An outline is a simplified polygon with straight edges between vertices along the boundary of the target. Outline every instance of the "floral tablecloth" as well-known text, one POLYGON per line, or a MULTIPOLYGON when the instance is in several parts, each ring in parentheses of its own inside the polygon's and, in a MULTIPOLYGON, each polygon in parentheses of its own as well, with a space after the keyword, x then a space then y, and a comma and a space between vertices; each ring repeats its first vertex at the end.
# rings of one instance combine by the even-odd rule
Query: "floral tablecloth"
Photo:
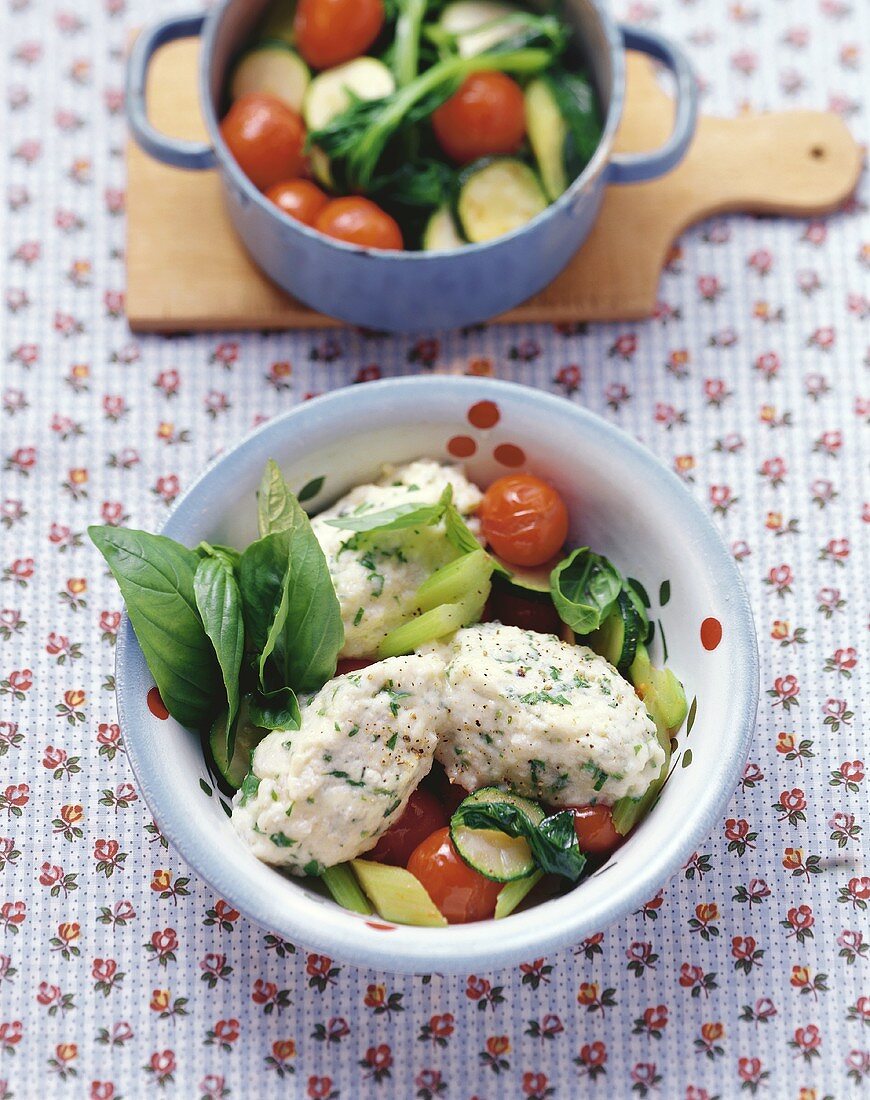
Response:
MULTIPOLYGON (((813 1100, 857 1096, 870 1085, 870 937, 867 923, 870 882, 860 858, 866 818, 868 559, 867 421, 870 414, 870 222, 860 195, 843 214, 815 222, 730 218, 691 229, 670 255, 655 320, 579 330, 503 329, 371 340, 354 333, 134 339, 124 324, 123 50, 131 28, 171 5, 119 0, 6 0, 0 17, 3 259, 0 572, 0 1097, 297 1097, 322 1098, 675 1097, 696 1100, 753 1095, 813 1100), (762 700, 751 764, 715 832, 673 881, 629 918, 569 950, 499 973, 427 980, 360 971, 253 928, 168 850, 135 789, 116 715, 111 676, 121 601, 82 532, 93 521, 153 527, 210 457, 258 422, 325 389, 418 370, 491 374, 540 386, 591 408, 643 440, 706 506, 743 569, 754 603, 762 652, 762 700)), ((679 36, 699 66, 708 110, 824 105, 842 114, 866 141, 870 7, 864 0, 663 1, 634 3, 628 16, 679 36)))

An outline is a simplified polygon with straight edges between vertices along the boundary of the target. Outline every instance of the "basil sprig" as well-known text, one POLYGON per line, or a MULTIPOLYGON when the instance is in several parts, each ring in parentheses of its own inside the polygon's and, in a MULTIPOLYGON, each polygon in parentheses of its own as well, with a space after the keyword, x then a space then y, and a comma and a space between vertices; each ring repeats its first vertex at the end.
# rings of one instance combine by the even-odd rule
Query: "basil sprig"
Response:
POLYGON ((243 695, 247 695, 253 722, 265 728, 292 729, 299 727, 299 708, 295 693, 318 690, 334 673, 344 634, 339 605, 323 553, 305 513, 274 463, 268 464, 258 496, 258 518, 261 537, 240 554, 232 548, 202 543, 193 551, 164 536, 116 527, 90 527, 89 533, 119 584, 134 631, 167 709, 184 726, 205 729, 226 704, 227 759, 232 759, 236 715, 243 695))
MULTIPOLYGON (((198 563, 194 577, 194 591, 197 607, 204 629, 214 648, 225 688, 228 706, 227 729, 231 731, 239 707, 240 693, 239 680, 245 644, 245 636, 241 595, 232 565, 222 556, 206 557, 198 563)), ((232 736, 228 731, 228 760, 232 755, 232 736)))
POLYGON ((586 864, 586 857, 580 850, 574 825, 574 818, 570 811, 560 811, 535 824, 519 806, 506 801, 466 802, 460 804, 451 820, 451 828, 464 827, 474 829, 494 829, 513 837, 523 837, 529 844, 535 862, 542 871, 557 874, 575 882, 581 877, 586 864))
POLYGON ((164 703, 172 716, 185 726, 198 728, 207 725, 221 707, 221 701, 215 697, 213 686, 220 676, 214 648, 205 630, 196 604, 194 579, 200 560, 196 553, 166 537, 138 530, 92 525, 88 530, 92 540, 103 555, 121 590, 133 628, 164 703))

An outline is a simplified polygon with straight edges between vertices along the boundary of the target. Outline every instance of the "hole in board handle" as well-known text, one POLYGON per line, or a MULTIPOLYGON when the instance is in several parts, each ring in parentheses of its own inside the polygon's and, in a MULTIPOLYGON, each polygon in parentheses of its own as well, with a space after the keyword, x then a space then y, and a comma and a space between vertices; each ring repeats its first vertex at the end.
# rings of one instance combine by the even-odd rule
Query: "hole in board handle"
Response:
POLYGON ((819 145, 816 145, 810 148, 810 154, 811 158, 818 160, 825 158, 825 148, 819 145))

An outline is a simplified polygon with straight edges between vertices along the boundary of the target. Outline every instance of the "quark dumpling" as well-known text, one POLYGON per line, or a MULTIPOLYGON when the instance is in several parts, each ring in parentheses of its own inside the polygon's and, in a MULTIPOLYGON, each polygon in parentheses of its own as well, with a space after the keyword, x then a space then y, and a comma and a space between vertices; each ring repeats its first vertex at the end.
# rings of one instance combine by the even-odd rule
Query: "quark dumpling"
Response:
POLYGON ((354 858, 375 846, 378 839, 401 814, 412 792, 431 768, 438 733, 443 723, 444 663, 438 655, 396 657, 331 680, 303 706, 299 731, 273 731, 254 750, 251 775, 234 798, 232 819, 235 829, 258 858, 300 874, 314 872, 354 858))
POLYGON ((555 806, 601 802, 611 804, 623 796, 640 797, 659 772, 665 758, 653 723, 633 689, 608 662, 588 648, 564 643, 555 637, 495 623, 485 623, 458 631, 449 641, 425 647, 424 652, 437 653, 446 663, 447 686, 444 700, 449 716, 435 754, 452 781, 470 791, 488 784, 507 787, 530 798, 555 806))
POLYGON ((400 468, 388 468, 378 483, 357 486, 335 504, 312 519, 313 531, 324 551, 341 610, 345 631, 344 657, 373 656, 384 637, 416 612, 415 591, 433 572, 456 557, 457 552, 446 539, 443 522, 433 526, 378 535, 376 539, 354 540, 353 532, 330 526, 327 520, 361 511, 379 512, 403 503, 436 503, 447 486, 452 485, 454 505, 467 517, 476 509, 483 497, 479 489, 468 481, 460 468, 422 459, 400 468))

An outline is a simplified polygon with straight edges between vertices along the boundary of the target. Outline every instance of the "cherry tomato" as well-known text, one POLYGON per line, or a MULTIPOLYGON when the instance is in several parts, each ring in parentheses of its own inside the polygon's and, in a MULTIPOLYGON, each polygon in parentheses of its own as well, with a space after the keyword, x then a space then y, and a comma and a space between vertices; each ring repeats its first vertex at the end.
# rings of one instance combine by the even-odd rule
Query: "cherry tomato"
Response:
POLYGON ((299 0, 294 19, 294 31, 297 48, 307 62, 316 69, 330 68, 362 55, 379 35, 384 22, 384 9, 382 0, 299 0))
POLYGON ((282 181, 298 176, 304 167, 305 128, 300 116, 277 97, 256 93, 249 93, 240 97, 231 107, 222 121, 220 127, 223 138, 241 169, 259 189, 265 190, 282 181))
POLYGON ((611 807, 601 804, 592 805, 574 806, 567 807, 574 815, 575 829, 581 851, 593 854, 610 854, 621 844, 624 838, 613 827, 611 807))
POLYGON ((293 179, 276 184, 268 189, 265 196, 289 216, 309 226, 313 226, 319 213, 329 201, 328 197, 316 184, 306 179, 293 179))
POLYGON ((405 809, 400 816, 379 839, 375 848, 366 853, 366 858, 382 863, 405 867, 415 849, 436 830, 447 824, 447 815, 436 797, 430 792, 421 787, 413 792, 405 809))
POLYGON ((443 151, 456 163, 465 164, 485 156, 512 155, 518 151, 526 132, 523 91, 515 81, 501 72, 479 72, 468 76, 455 94, 433 112, 432 121, 436 137, 443 151))
POLYGON ((546 599, 525 598, 503 585, 493 589, 487 608, 491 619, 496 620, 506 625, 547 634, 560 635, 561 621, 551 601, 546 599))
POLYGON ((359 671, 375 663, 375 658, 343 658, 338 661, 335 675, 340 676, 352 672, 359 671))
POLYGON ((536 566, 545 563, 562 548, 568 533, 568 514, 563 500, 553 488, 535 476, 527 474, 514 474, 499 479, 487 489, 479 509, 482 532, 494 551, 509 563, 520 566, 536 566))
POLYGON ((407 869, 423 884, 436 906, 450 923, 464 923, 493 917, 496 900, 502 884, 487 879, 464 863, 451 842, 448 828, 444 827, 434 832, 415 849, 408 862, 407 869))
POLYGON ((344 197, 330 201, 321 211, 314 224, 315 228, 329 237, 370 248, 392 250, 403 250, 403 240, 400 228, 395 220, 372 201, 362 197, 344 197))

